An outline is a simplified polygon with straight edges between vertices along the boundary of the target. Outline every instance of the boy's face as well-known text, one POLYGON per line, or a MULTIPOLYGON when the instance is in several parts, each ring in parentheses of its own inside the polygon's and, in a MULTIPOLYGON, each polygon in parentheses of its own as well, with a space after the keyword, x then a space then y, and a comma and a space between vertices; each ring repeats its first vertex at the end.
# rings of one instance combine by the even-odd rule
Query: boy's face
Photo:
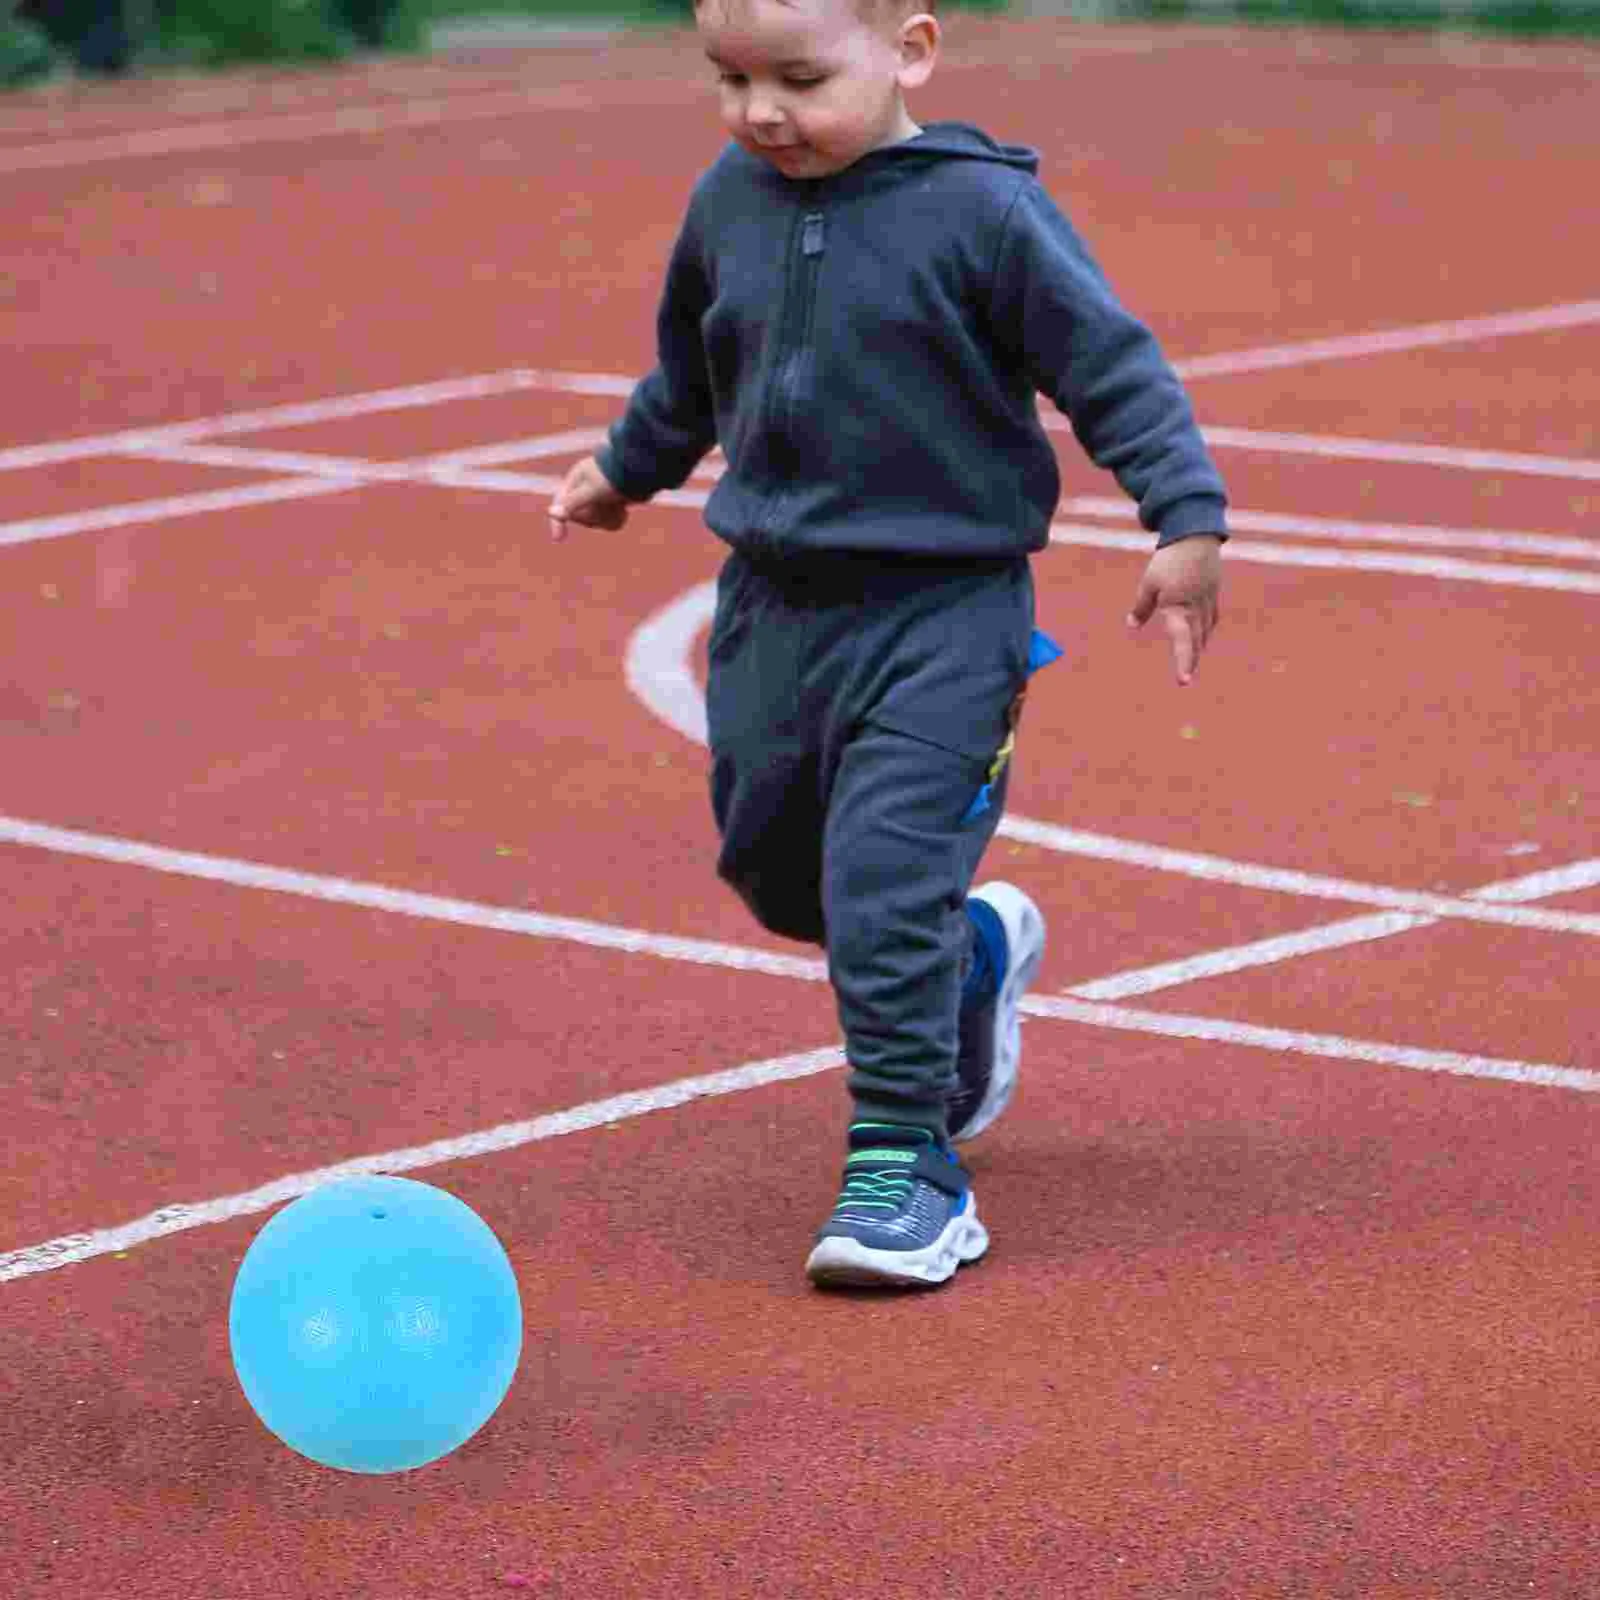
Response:
POLYGON ((919 130, 905 109, 902 93, 930 77, 938 42, 938 24, 928 15, 909 16, 889 10, 882 18, 861 15, 854 0, 696 0, 696 25, 718 75, 723 122, 737 141, 789 178, 822 178, 843 170, 869 151, 913 137, 919 130))

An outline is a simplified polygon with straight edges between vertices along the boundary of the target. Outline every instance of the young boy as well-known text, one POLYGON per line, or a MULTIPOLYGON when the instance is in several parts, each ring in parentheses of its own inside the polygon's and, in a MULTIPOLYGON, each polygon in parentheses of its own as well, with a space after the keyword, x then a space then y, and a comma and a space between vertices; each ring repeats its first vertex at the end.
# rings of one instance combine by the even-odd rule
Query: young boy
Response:
POLYGON ((899 0, 697 0, 696 16, 733 142, 697 183, 669 265, 658 320, 659 358, 598 454, 573 467, 548 510, 557 538, 569 523, 620 529, 630 505, 683 482, 715 443, 728 463, 704 515, 729 546, 709 642, 708 717, 713 808, 722 840, 718 869, 767 929, 825 947, 845 1038, 852 1109, 842 1191, 806 1262, 816 1283, 934 1285, 987 1249, 967 1172, 951 1146, 989 1125, 1011 1097, 1019 1056, 1019 1002, 1044 950, 1044 924, 1031 899, 1009 884, 967 890, 1003 809, 1009 753, 1027 676, 1059 652, 1034 630, 1030 554, 1044 547, 1059 491, 1058 465, 1036 414, 1041 391, 1067 415, 1091 459, 1114 472, 1158 540, 1128 621, 1163 617, 1180 682, 1188 682, 1216 618, 1225 495, 1180 385, 1146 329, 1119 306, 1086 249, 1035 179, 1037 157, 957 122, 917 126, 903 96, 929 81, 941 41, 936 18, 899 0))

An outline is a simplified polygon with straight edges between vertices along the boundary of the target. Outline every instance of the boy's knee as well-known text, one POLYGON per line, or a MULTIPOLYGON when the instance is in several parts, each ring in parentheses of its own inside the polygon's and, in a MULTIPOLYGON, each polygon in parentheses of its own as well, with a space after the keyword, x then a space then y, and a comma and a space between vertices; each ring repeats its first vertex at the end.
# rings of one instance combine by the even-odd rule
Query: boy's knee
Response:
POLYGON ((825 931, 820 899, 820 886, 816 879, 807 880, 790 873, 775 873, 764 868, 762 863, 740 859, 725 850, 718 864, 718 875, 731 886, 764 929, 780 936, 820 945, 825 942, 825 931))
POLYGON ((815 777, 804 764, 747 758, 742 764, 726 752, 718 752, 713 763, 711 801, 722 841, 716 871, 733 888, 763 927, 781 936, 821 945, 825 926, 821 897, 821 812, 814 803, 800 798, 815 790, 815 777))

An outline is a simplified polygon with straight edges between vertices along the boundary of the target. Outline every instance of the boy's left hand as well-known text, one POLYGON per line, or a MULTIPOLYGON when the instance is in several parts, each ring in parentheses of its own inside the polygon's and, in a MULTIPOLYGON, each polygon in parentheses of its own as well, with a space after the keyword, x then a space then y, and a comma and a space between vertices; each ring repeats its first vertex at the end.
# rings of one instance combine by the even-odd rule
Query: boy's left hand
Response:
POLYGON ((1188 685, 1195 675, 1201 654, 1220 617, 1219 598, 1222 570, 1220 551, 1222 540, 1217 536, 1194 534, 1157 550, 1148 564, 1127 621, 1130 628, 1138 628, 1158 612, 1171 642, 1176 679, 1180 685, 1188 685))

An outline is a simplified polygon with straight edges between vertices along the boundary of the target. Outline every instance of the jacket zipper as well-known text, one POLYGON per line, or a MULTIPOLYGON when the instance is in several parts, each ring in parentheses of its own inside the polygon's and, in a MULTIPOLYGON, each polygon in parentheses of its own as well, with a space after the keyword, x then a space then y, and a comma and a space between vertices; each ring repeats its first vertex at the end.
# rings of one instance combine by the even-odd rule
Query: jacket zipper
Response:
MULTIPOLYGON (((793 444, 794 405, 799 385, 799 376, 807 354, 821 257, 825 248, 825 213, 811 210, 799 216, 798 249, 786 280, 780 343, 768 406, 768 425, 773 438, 783 440, 781 469, 787 473, 797 470, 801 456, 793 444)), ((769 497, 761 517, 760 542, 769 546, 776 540, 779 509, 788 489, 781 480, 769 497)))

